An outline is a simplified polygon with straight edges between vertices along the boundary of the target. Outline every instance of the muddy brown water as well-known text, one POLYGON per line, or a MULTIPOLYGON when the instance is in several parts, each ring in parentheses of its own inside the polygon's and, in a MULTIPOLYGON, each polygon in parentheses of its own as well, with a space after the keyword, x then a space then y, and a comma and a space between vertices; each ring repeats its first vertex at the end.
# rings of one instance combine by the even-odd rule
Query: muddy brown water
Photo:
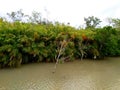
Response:
POLYGON ((72 62, 67 62, 63 64, 59 64, 58 63, 57 68, 55 73, 52 73, 54 65, 53 63, 46 63, 32 64, 24 65, 19 68, 11 69, 0 69, 0 90, 120 90, 120 57, 115 57, 117 58, 107 58, 104 60, 87 60, 79 61, 81 60, 76 60, 72 62))

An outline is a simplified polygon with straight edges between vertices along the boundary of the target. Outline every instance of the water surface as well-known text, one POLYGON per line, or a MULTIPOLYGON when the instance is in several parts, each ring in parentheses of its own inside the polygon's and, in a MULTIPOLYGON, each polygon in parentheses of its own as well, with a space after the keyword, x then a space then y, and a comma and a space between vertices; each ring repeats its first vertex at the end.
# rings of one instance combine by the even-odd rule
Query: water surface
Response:
POLYGON ((0 90, 120 90, 120 57, 115 57, 117 58, 107 58, 104 60, 84 60, 82 61, 78 60, 71 62, 67 62, 63 64, 59 64, 58 63, 57 68, 55 73, 51 73, 53 72, 54 64, 52 63, 46 63, 32 64, 24 65, 19 68, 11 69, 1 69, 0 72, 0 90))

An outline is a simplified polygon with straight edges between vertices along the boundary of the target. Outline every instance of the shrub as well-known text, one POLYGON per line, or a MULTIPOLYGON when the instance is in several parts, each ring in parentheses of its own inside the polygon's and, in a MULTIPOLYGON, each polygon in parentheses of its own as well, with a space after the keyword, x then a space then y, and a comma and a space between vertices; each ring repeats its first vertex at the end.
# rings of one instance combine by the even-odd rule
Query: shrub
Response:
POLYGON ((120 54, 120 35, 119 37, 120 32, 110 26, 94 30, 78 30, 70 26, 65 25, 57 23, 58 24, 46 24, 46 25, 26 23, 18 22, 10 22, 4 21, 0 18, 0 67, 16 67, 21 65, 21 64, 33 62, 54 62, 58 59, 68 60, 72 60, 74 58, 80 58, 82 59, 91 56, 92 59, 95 55, 99 57, 99 55, 102 56, 119 56, 120 54))

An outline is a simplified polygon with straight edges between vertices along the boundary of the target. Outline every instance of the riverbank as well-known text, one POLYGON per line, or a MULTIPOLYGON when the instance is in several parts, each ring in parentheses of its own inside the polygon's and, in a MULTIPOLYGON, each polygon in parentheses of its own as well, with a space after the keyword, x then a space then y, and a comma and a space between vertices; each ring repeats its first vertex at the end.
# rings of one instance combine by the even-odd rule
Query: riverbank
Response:
POLYGON ((13 22, 5 21, 5 20, 1 18, 0 21, 0 67, 4 68, 5 67, 17 67, 23 64, 25 64, 33 62, 53 62, 61 60, 73 60, 79 58, 83 59, 84 58, 92 58, 97 59, 101 58, 105 56, 120 56, 120 31, 117 29, 110 26, 106 26, 101 28, 79 29, 72 27, 71 26, 58 23, 48 23, 44 24, 26 23, 17 21, 13 22))

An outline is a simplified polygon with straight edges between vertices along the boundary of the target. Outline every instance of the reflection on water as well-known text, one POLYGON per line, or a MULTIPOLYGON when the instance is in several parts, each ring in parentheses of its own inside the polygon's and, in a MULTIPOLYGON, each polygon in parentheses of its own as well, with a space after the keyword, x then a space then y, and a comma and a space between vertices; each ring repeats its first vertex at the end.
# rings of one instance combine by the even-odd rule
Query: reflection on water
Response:
POLYGON ((81 61, 79 60, 62 64, 58 64, 57 68, 56 73, 52 73, 54 66, 54 64, 52 63, 47 63, 33 64, 25 65, 19 68, 13 69, 1 69, 0 72, 0 90, 120 90, 120 57, 116 57, 118 58, 107 58, 104 60, 99 60, 101 61, 95 60, 85 60, 81 61))

